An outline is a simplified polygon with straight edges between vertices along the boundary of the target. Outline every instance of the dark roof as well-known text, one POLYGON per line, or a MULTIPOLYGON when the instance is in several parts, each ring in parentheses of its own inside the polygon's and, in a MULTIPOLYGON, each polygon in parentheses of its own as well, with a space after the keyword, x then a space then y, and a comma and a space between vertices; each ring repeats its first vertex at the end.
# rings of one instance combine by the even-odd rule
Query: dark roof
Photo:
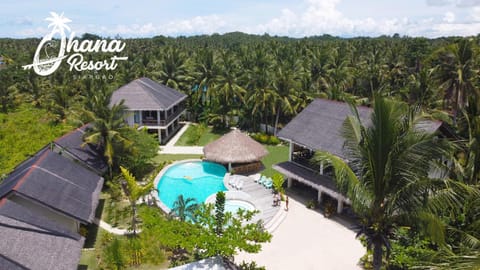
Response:
MULTIPOLYGON (((349 104, 344 102, 335 101, 323 99, 316 99, 285 126, 278 134, 279 138, 291 141, 297 144, 302 145, 314 150, 322 150, 338 156, 344 158, 343 151, 344 139, 341 133, 341 129, 345 120, 349 115, 353 115, 349 104)), ((436 132, 442 125, 442 121, 437 121, 423 120, 416 127, 420 130, 430 133, 436 132)), ((372 112, 372 108, 361 106, 356 106, 361 120, 364 125, 369 125, 370 121, 370 116, 372 112)))
POLYGON ((0 233, 1 237, 0 246, 0 269, 76 269, 80 259, 81 252, 84 242, 84 238, 79 235, 61 227, 57 224, 38 214, 31 211, 27 208, 5 198, 0 201, 0 233))
POLYGON ((103 178, 65 157, 45 147, 34 156, 18 166, 0 185, 0 199, 8 194, 13 193, 41 204, 72 217, 84 223, 93 221, 94 213, 98 203, 99 196, 103 183, 103 178))
POLYGON ((91 126, 87 124, 70 132, 59 138, 53 142, 62 149, 68 151, 68 153, 72 155, 73 158, 84 163, 88 167, 94 170, 99 174, 102 174, 106 172, 108 168, 108 166, 102 153, 103 151, 95 146, 90 144, 82 145, 84 144, 83 137, 86 131, 90 127, 91 126))
MULTIPOLYGON (((284 127, 278 134, 278 137, 307 147, 314 150, 320 150, 327 151, 338 156, 343 157, 342 151, 344 140, 340 133, 341 128, 347 116, 352 115, 350 107, 347 103, 322 99, 316 99, 310 104, 284 127)), ((371 109, 367 107, 357 107, 362 122, 366 123, 369 119, 371 109)))
POLYGON ((186 98, 186 95, 164 85, 158 83, 148 78, 139 78, 121 87, 112 93, 111 104, 116 104, 123 100, 125 101, 125 105, 131 110, 165 110, 170 108, 186 98))

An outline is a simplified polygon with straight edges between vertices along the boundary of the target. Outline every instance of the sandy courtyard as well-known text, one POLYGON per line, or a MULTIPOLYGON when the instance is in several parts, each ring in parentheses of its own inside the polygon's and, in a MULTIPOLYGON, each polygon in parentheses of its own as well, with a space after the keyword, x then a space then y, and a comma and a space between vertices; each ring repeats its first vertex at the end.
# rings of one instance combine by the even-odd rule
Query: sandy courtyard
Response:
POLYGON ((355 232, 332 220, 324 218, 322 214, 306 208, 305 205, 290 197, 290 208, 285 219, 273 233, 273 237, 271 242, 263 245, 262 251, 257 254, 242 253, 234 257, 237 264, 244 260, 247 261, 255 260, 259 266, 264 266, 269 270, 298 270, 319 270, 323 269, 330 270, 336 269, 340 270, 353 269, 361 269, 357 264, 360 258, 366 252, 361 243, 355 237, 355 232))

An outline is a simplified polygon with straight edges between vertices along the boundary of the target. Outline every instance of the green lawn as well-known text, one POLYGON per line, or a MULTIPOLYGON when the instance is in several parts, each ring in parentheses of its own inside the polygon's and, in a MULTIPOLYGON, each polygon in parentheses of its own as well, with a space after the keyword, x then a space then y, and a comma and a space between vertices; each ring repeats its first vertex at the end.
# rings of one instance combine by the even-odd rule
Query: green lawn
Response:
POLYGON ((169 161, 173 161, 189 159, 198 159, 202 158, 202 155, 188 154, 158 154, 153 160, 154 162, 158 164, 162 162, 169 161))
POLYGON ((189 141, 192 136, 195 136, 196 129, 195 125, 190 125, 188 128, 175 144, 177 146, 204 146, 209 143, 217 139, 224 134, 218 134, 213 132, 211 127, 207 127, 203 133, 201 135, 198 141, 198 143, 194 144, 190 142, 189 141))
POLYGON ((288 146, 282 145, 277 146, 273 146, 267 145, 269 146, 264 146, 268 149, 269 154, 262 159, 263 165, 264 163, 265 169, 261 173, 267 176, 273 176, 273 174, 277 172, 273 168, 272 170, 272 165, 288 160, 288 153, 289 151, 288 146))
POLYGON ((78 269, 82 269, 89 270, 96 269, 97 263, 96 257, 95 250, 82 250, 81 256, 78 269))

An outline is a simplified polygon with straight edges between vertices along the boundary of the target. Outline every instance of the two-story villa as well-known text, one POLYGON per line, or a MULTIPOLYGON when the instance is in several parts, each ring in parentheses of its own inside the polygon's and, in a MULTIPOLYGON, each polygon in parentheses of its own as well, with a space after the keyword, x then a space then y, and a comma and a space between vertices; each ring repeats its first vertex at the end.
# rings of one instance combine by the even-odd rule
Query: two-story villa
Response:
POLYGON ((185 105, 186 95, 164 85, 158 83, 148 78, 139 78, 117 89, 112 95, 111 104, 117 104, 124 100, 124 103, 128 109, 128 113, 125 115, 125 119, 129 126, 136 126, 139 128, 146 128, 150 131, 158 132, 158 138, 160 143, 165 143, 177 132, 180 127, 179 120, 180 116, 185 112, 185 105))

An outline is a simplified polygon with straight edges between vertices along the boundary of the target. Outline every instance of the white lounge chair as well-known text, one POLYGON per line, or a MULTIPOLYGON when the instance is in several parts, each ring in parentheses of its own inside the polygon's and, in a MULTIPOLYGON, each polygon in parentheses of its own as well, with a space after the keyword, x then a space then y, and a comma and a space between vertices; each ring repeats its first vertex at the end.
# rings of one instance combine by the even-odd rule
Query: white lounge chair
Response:
POLYGON ((259 173, 249 176, 254 180, 255 184, 256 183, 260 180, 262 175, 259 173))
POLYGON ((231 186, 233 186, 236 179, 234 176, 229 176, 228 184, 231 186))
POLYGON ((244 181, 242 180, 241 179, 237 185, 236 184, 236 189, 239 190, 241 190, 243 187, 244 181))

